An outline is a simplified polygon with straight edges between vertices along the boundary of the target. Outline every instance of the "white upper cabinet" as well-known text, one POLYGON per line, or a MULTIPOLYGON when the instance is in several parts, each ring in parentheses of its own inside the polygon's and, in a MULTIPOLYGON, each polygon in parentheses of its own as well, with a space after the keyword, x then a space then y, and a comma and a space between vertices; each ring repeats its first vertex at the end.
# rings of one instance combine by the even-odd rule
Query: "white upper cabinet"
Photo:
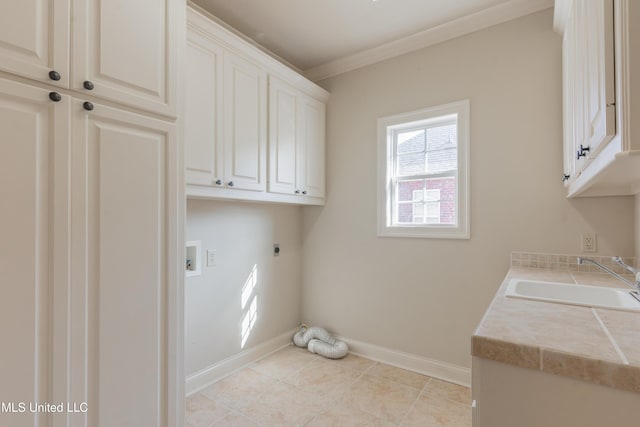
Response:
POLYGON ((178 8, 185 5, 177 0, 108 0, 2 0, 0 7, 0 70, 38 81, 75 90, 132 107, 175 118, 177 110, 177 50, 179 46, 179 18, 185 15, 178 8))
POLYGON ((586 72, 584 84, 585 92, 587 143, 591 150, 597 152, 600 145, 608 143, 615 134, 615 109, 613 19, 613 0, 586 1, 584 5, 584 21, 586 25, 585 33, 578 39, 586 42, 586 48, 583 49, 585 62, 582 67, 586 72))
POLYGON ((63 87, 69 86, 69 0, 1 0, 0 5, 0 70, 32 79, 63 87))
POLYGON ((185 111, 183 117, 184 122, 186 183, 203 186, 222 185, 224 179, 223 170, 222 145, 223 141, 222 126, 223 118, 222 114, 223 96, 223 49, 193 27, 189 27, 187 35, 185 74, 186 78, 185 111))
POLYGON ((193 197, 231 199, 302 204, 324 204, 325 156, 325 105, 328 93, 303 77, 240 39, 193 8, 188 8, 186 68, 187 79, 184 116, 185 130, 187 195, 193 197))
POLYGON ((273 193, 292 194, 300 194, 299 179, 297 172, 299 162, 304 156, 297 151, 301 150, 298 130, 300 126, 298 92, 289 85, 271 76, 269 82, 269 166, 269 181, 268 190, 273 193))
POLYGON ((628 0, 556 0, 554 16, 554 28, 563 34, 563 66, 564 180, 569 197, 581 195, 588 196, 637 194, 640 190, 640 133, 637 123, 640 118, 640 110, 634 109, 631 100, 639 97, 637 64, 640 47, 640 31, 636 23, 640 21, 640 3, 628 0))
POLYGON ((314 197, 324 198, 325 162, 325 156, 324 152, 325 144, 324 132, 325 124, 325 105, 283 81, 274 77, 270 77, 269 136, 269 192, 314 197))
POLYGON ((224 54, 224 153, 225 186, 247 190, 262 191, 266 190, 266 159, 267 137, 267 74, 261 67, 227 50, 224 54))
POLYGON ((177 107, 177 76, 176 72, 178 40, 176 36, 179 15, 173 10, 180 5, 173 0, 111 0, 107 1, 91 0, 73 0, 73 72, 72 89, 89 92, 100 97, 164 115, 175 116, 177 107))
POLYGON ((325 198, 325 104, 307 96, 301 96, 300 135, 301 149, 299 150, 298 163, 300 165, 298 169, 298 180, 302 189, 302 194, 311 197, 325 198))

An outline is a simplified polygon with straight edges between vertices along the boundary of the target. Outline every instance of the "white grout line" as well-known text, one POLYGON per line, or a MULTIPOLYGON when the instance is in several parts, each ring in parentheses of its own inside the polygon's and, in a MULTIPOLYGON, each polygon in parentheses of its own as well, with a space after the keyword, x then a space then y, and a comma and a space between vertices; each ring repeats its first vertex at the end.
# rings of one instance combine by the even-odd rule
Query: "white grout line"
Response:
POLYGON ((627 358, 619 347, 617 343, 611 334, 609 330, 599 316, 593 307, 591 310, 603 329, 605 333, 614 347, 616 351, 623 361, 624 365, 629 365, 629 362, 627 358))

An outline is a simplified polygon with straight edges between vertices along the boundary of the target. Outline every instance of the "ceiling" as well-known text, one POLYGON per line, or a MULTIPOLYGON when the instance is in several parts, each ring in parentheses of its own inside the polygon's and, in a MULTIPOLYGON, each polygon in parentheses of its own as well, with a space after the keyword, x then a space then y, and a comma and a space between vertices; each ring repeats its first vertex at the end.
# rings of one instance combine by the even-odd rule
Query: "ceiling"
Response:
POLYGON ((480 14, 488 10, 502 11, 513 4, 519 5, 522 15, 533 12, 530 5, 534 2, 539 10, 553 5, 551 0, 338 0, 194 0, 195 3, 300 70, 307 71, 370 50, 390 42, 394 42, 466 17, 480 14))

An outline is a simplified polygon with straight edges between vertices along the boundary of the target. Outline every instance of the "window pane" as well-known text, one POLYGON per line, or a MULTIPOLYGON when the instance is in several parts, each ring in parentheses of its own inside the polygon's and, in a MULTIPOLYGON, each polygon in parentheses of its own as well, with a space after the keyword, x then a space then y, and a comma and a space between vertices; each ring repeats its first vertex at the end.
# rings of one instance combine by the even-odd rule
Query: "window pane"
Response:
POLYGON ((401 202, 404 201, 413 201, 415 192, 421 192, 425 187, 425 181, 421 179, 419 180, 413 180, 399 181, 398 184, 396 194, 397 192, 397 201, 401 202))
POLYGON ((427 203, 427 217, 431 220, 432 214, 439 217, 438 221, 430 222, 429 223, 452 225, 456 224, 456 193, 457 189, 455 177, 444 177, 435 179, 426 179, 425 185, 428 202, 435 201, 435 199, 429 199, 436 193, 431 190, 439 190, 439 202, 427 203), (439 213, 435 214, 435 206, 431 212, 429 205, 434 205, 439 205, 439 213))
POLYGON ((427 151, 451 148, 456 148, 457 144, 457 125, 453 123, 451 124, 434 127, 427 129, 427 151))
POLYGON ((421 130, 405 132, 398 132, 397 137, 397 150, 398 154, 414 153, 419 152, 424 152, 426 149, 426 145, 425 130, 421 128, 421 130))
POLYGON ((407 204, 397 204, 397 224, 413 224, 413 205, 409 203, 407 204))
POLYGON ((427 171, 430 173, 438 173, 457 169, 457 150, 454 148, 450 149, 446 149, 427 152, 427 171))
POLYGON ((397 211, 396 224, 432 224, 455 225, 456 221, 456 177, 443 177, 436 178, 398 181, 396 191, 397 197, 396 206, 397 211))
POLYGON ((424 151, 419 153, 398 154, 398 174, 402 176, 405 175, 416 174, 420 174, 425 172, 426 160, 424 151))

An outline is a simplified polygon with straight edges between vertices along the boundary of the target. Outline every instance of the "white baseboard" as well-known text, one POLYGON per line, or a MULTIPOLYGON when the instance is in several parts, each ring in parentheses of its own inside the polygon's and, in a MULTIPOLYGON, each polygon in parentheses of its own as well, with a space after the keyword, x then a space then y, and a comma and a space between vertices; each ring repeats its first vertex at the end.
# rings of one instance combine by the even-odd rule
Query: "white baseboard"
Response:
POLYGON ((339 339, 345 341, 349 346, 350 353, 361 356, 387 364, 453 383, 468 387, 471 385, 471 369, 436 360, 426 358, 416 355, 402 352, 379 346, 362 342, 347 338, 340 337, 339 339))
POLYGON ((297 329, 293 329, 256 346, 243 351, 237 354, 218 362, 211 366, 195 373, 187 377, 185 381, 185 394, 188 396, 197 392, 217 381, 245 367, 250 364, 271 354, 287 346, 292 342, 292 338, 297 329))

